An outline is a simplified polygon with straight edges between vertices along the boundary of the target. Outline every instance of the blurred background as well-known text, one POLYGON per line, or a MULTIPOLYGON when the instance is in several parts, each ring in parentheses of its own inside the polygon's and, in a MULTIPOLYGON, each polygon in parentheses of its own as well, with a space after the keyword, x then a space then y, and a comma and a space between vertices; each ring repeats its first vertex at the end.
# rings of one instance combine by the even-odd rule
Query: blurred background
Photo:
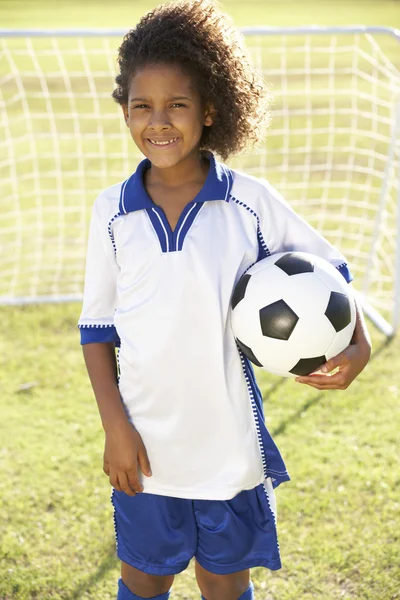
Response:
MULTIPOLYGON (((88 218, 93 200, 100 190, 128 176, 139 158, 123 126, 118 107, 111 100, 116 55, 121 36, 90 39, 33 38, 27 34, 17 39, 0 35, 0 179, 2 282, 0 316, 3 324, 0 347, 0 600, 115 599, 118 574, 108 481, 102 471, 103 432, 82 360, 77 329, 88 218)), ((246 41, 274 96, 273 118, 267 142, 249 155, 234 158, 233 166, 269 178, 302 215, 350 256, 356 286, 370 294, 373 307, 389 320, 392 316, 397 245, 398 131, 394 128, 396 107, 400 97, 400 41, 390 34, 313 36, 302 33, 293 37, 281 35, 275 39, 246 35, 246 41)), ((370 322, 374 351, 371 363, 346 392, 323 393, 258 371, 264 399, 267 424, 286 461, 293 480, 277 490, 279 530, 283 569, 276 573, 253 569, 257 600, 343 599, 392 600, 400 597, 399 490, 400 484, 398 438, 400 349, 399 336, 391 339, 370 322)), ((233 0, 220 3, 238 26, 365 25, 400 28, 400 1, 233 0)), ((0 29, 117 28, 125 32, 157 3, 145 1, 0 1, 0 29)), ((173 597, 182 600, 199 598, 192 566, 176 578, 173 597)))
MULTIPOLYGON (((399 0, 305 0, 301 2, 293 0, 229 0, 220 3, 223 9, 232 16, 238 26, 253 25, 275 25, 286 26, 304 24, 358 24, 383 25, 394 27, 399 26, 399 0)), ((2 27, 122 27, 131 28, 143 14, 158 4, 147 0, 117 1, 112 4, 106 1, 88 0, 84 2, 77 1, 29 0, 25 2, 17 0, 1 0, 0 5, 0 22, 2 27)))

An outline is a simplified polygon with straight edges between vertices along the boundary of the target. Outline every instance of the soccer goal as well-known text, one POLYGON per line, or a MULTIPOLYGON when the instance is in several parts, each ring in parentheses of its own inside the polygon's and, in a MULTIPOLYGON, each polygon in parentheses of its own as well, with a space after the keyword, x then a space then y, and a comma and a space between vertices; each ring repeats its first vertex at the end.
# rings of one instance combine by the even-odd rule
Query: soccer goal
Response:
MULTIPOLYGON (((304 217, 347 256, 365 312, 387 336, 393 335, 399 323, 400 303, 400 147, 400 31, 387 28, 355 27, 250 28, 242 30, 255 61, 270 85, 274 100, 271 129, 265 142, 252 153, 235 158, 230 165, 266 179, 275 185, 297 212, 304 217)), ((117 48, 125 31, 116 30, 22 31, 0 30, 0 126, 1 204, 0 239, 1 251, 0 304, 73 301, 82 298, 86 241, 91 205, 100 190, 129 176, 139 159, 117 106, 110 97, 116 71, 117 48)))

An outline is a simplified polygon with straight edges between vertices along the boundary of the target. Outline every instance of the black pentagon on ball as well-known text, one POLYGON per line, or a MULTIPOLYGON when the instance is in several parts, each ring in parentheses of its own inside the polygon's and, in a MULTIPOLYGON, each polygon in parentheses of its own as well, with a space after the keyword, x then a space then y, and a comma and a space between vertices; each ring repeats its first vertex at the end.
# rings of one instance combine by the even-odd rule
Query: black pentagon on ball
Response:
POLYGON ((256 357, 251 349, 240 341, 240 340, 236 338, 236 341, 238 345, 243 353, 249 360, 255 364, 260 367, 262 367, 262 365, 256 357))
POLYGON ((337 333, 338 332, 345 328, 351 321, 351 314, 350 301, 347 295, 333 291, 331 293, 327 308, 325 312, 325 315, 331 323, 337 333))
POLYGON ((289 339, 299 319, 295 312, 288 306, 284 300, 279 300, 264 307, 259 310, 261 329, 264 336, 276 339, 285 340, 289 339))
POLYGON ((244 274, 237 284, 234 290, 231 300, 231 306, 233 310, 237 305, 244 297, 247 286, 251 276, 247 274, 244 274))
POLYGON ((278 267, 288 275, 290 276, 314 271, 314 265, 312 261, 306 257, 300 254, 295 252, 291 252, 286 254, 277 260, 274 264, 278 267))
POLYGON ((303 359, 299 360, 298 362, 289 372, 295 375, 300 376, 304 376, 308 375, 316 370, 326 362, 326 356, 318 356, 320 357, 315 357, 303 359))

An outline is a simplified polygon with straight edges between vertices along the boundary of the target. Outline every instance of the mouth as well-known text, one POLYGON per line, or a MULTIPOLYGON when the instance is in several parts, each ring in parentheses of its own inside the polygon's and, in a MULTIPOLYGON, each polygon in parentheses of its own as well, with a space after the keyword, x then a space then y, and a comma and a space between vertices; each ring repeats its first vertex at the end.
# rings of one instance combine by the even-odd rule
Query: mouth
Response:
POLYGON ((166 148, 171 147, 171 146, 176 144, 180 139, 179 137, 174 137, 176 138, 173 138, 161 140, 147 138, 146 141, 152 145, 153 147, 162 148, 166 148))

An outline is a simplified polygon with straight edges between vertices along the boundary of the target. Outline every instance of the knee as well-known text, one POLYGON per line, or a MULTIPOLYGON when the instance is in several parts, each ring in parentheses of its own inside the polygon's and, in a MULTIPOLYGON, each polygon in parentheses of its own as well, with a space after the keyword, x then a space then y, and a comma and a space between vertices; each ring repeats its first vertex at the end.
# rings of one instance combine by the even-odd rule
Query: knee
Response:
POLYGON ((149 598, 163 594, 169 591, 172 585, 174 577, 173 575, 161 576, 145 573, 123 562, 121 564, 121 577, 124 584, 128 587, 131 592, 140 597, 149 598))
POLYGON ((238 577, 222 575, 217 575, 211 573, 205 577, 203 576, 199 585, 204 600, 241 600, 244 594, 249 587, 249 581, 246 577, 240 576, 238 577))

